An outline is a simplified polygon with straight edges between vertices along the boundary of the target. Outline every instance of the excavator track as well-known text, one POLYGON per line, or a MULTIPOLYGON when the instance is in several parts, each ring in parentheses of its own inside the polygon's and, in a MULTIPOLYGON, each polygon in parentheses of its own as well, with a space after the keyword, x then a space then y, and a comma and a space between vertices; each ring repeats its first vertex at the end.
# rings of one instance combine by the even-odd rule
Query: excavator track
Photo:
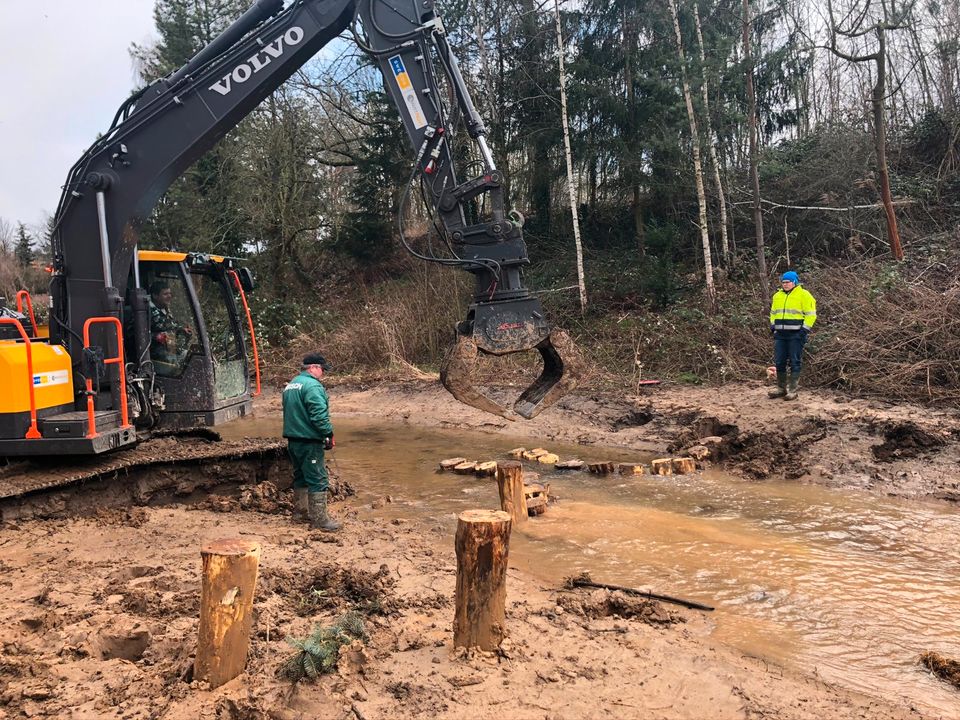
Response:
POLYGON ((216 432, 207 431, 199 434, 175 435, 148 438, 134 448, 103 456, 80 458, 65 466, 63 458, 39 458, 15 462, 0 470, 0 521, 4 522, 90 513, 104 507, 146 504, 185 497, 221 486, 254 483, 283 476, 286 465, 285 441, 275 438, 247 438, 240 440, 222 440, 216 432))

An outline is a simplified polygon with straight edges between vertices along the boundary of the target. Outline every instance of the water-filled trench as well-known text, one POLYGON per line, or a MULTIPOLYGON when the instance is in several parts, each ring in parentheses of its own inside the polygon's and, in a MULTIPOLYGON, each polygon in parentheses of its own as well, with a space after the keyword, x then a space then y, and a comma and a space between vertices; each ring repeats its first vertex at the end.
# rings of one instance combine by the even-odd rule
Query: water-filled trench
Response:
MULTIPOLYGON (((791 482, 748 482, 713 471, 674 477, 593 476, 587 473, 544 472, 544 466, 526 462, 526 469, 539 471, 560 501, 513 533, 509 563, 552 583, 585 570, 594 580, 648 589, 716 605, 714 637, 741 650, 831 682, 948 717, 960 717, 960 694, 929 675, 916 662, 925 649, 960 658, 957 617, 960 613, 960 523, 952 506, 882 497, 791 482)), ((543 445, 563 457, 649 462, 650 456, 627 450, 574 446, 494 435, 347 419, 336 422, 338 447, 327 463, 356 488, 361 503, 390 495, 394 501, 370 511, 385 517, 432 518, 450 529, 451 544, 458 511, 499 506, 495 480, 435 472, 439 459, 458 456, 481 460, 504 458, 511 447, 543 445)), ((278 435, 279 418, 253 418, 228 426, 228 435, 278 435)))

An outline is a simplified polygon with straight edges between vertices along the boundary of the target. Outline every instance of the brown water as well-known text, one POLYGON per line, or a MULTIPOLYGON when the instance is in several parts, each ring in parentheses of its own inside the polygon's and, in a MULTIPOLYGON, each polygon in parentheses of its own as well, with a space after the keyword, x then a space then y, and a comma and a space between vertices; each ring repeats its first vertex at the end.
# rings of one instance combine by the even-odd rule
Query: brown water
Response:
MULTIPOLYGON (((670 478, 607 476, 554 472, 541 474, 561 501, 512 534, 510 563, 555 584, 571 574, 587 570, 594 580, 654 590, 715 605, 715 637, 744 651, 893 702, 898 700, 944 718, 960 718, 960 695, 924 672, 916 663, 920 651, 936 650, 950 657, 960 657, 957 617, 960 611, 960 522, 951 506, 913 502, 786 482, 749 483, 714 472, 670 478)), ((348 419, 336 422, 338 446, 330 464, 357 489, 360 502, 391 495, 395 501, 374 512, 386 517, 434 518, 450 530, 451 542, 458 512, 469 508, 499 506, 495 481, 434 471, 441 458, 502 459, 511 447, 538 444, 522 439, 348 419)), ((650 457, 621 449, 589 448, 542 443, 560 456, 646 462, 650 457)), ((279 419, 243 419, 227 429, 230 435, 279 435, 279 419)))

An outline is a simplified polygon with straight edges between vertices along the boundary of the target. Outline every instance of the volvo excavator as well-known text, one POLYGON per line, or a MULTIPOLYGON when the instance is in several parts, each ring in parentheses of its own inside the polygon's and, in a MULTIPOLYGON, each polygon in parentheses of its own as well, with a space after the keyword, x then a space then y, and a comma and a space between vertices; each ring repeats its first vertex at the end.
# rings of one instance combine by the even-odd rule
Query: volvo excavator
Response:
MULTIPOLYGON (((506 206, 504 178, 485 139, 488 132, 473 103, 433 0, 293 0, 260 0, 178 70, 140 90, 120 106, 110 127, 71 168, 53 222, 49 320, 46 327, 36 324, 27 296, 0 314, 0 458, 7 458, 7 473, 0 472, 0 503, 49 487, 101 479, 108 473, 163 461, 144 439, 173 432, 218 425, 251 412, 251 392, 245 340, 255 343, 245 295, 254 289, 253 275, 236 259, 202 254, 148 251, 139 247, 139 229, 170 184, 289 77, 344 31, 375 62, 406 130, 413 162, 404 200, 419 186, 443 240, 444 253, 414 250, 406 240, 401 216, 398 231, 406 247, 419 258, 470 272, 475 278, 474 297, 441 369, 441 382, 461 402, 509 419, 533 417, 574 388, 582 372, 577 350, 564 332, 550 327, 538 299, 523 285, 523 269, 529 262, 522 234, 523 217, 506 206), (475 387, 474 372, 479 354, 500 355, 537 350, 543 359, 542 374, 510 407, 505 407, 475 387), (71 455, 58 472, 40 481, 14 459, 71 455), (458 175, 452 146, 459 141, 474 143, 470 150, 483 167, 477 176, 458 175), (171 330, 159 334, 153 324, 157 313, 165 313, 171 330)), ((198 454, 213 458, 237 449, 206 449, 198 454)))

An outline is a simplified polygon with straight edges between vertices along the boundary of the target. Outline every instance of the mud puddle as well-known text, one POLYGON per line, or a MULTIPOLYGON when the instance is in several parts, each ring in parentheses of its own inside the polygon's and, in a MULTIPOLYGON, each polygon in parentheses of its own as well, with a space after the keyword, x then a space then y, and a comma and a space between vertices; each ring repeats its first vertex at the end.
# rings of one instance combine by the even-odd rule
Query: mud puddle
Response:
MULTIPOLYGON (((713 471, 683 477, 598 477, 584 473, 562 474, 526 463, 526 469, 539 472, 561 501, 513 534, 510 564, 557 585, 566 577, 586 570, 597 581, 647 588, 716 605, 714 637, 745 652, 849 688, 951 717, 958 715, 960 696, 927 674, 917 663, 920 654, 931 649, 953 658, 960 654, 954 623, 960 607, 960 528, 950 507, 784 482, 747 483, 713 471)), ((338 448, 328 462, 343 478, 364 477, 356 486, 358 501, 370 504, 385 520, 430 517, 452 533, 458 511, 498 505, 495 481, 434 472, 438 459, 460 455, 473 459, 503 459, 509 448, 542 444, 565 458, 647 461, 651 458, 623 449, 586 448, 531 440, 346 419, 337 423, 338 448)), ((225 435, 280 435, 278 418, 245 419, 228 428, 225 435)))

